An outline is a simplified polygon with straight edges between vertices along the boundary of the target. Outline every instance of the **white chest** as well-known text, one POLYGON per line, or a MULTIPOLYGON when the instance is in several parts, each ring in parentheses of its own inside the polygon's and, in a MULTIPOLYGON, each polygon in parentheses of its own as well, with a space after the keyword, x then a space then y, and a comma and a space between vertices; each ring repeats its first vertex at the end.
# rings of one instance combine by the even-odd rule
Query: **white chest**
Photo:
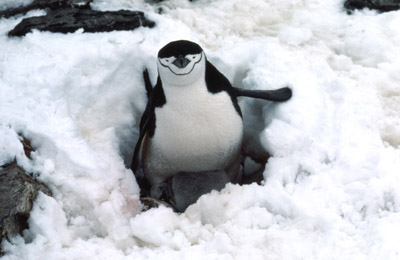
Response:
POLYGON ((171 173, 175 173, 181 171, 197 171, 223 169, 230 160, 233 155, 237 154, 241 147, 243 131, 242 120, 235 109, 229 96, 226 92, 220 92, 216 94, 209 93, 203 81, 190 86, 180 86, 176 87, 164 86, 164 90, 166 98, 166 103, 163 107, 155 109, 156 123, 155 133, 149 144, 148 155, 152 161, 148 160, 147 166, 147 170, 152 172, 152 175, 160 175, 161 178, 167 177, 171 173))

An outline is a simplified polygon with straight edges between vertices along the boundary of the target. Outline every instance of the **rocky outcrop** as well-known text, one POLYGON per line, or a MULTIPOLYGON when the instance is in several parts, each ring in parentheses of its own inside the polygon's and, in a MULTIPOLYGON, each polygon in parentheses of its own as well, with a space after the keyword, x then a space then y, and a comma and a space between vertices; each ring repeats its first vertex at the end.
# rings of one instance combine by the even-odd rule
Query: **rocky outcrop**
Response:
MULTIPOLYGON (((12 236, 19 234, 21 234, 24 229, 28 228, 28 219, 34 202, 40 190, 51 197, 51 190, 43 184, 38 182, 21 168, 20 168, 15 161, 9 164, 1 166, 0 171, 0 244, 3 239, 7 239, 12 236)), ((32 149, 28 141, 25 138, 23 142, 25 152, 28 156, 32 150, 32 149)), ((0 248, 0 257, 2 254, 0 248)))
POLYGON ((382 12, 386 12, 390 11, 399 10, 400 8, 400 0, 348 0, 344 2, 344 7, 350 12, 356 9, 360 9, 367 8, 375 10, 382 12))
POLYGON ((35 29, 42 31, 58 32, 63 33, 69 33, 74 32, 79 29, 83 29, 86 32, 108 32, 116 30, 132 30, 141 27, 147 27, 151 28, 155 26, 154 22, 147 19, 143 12, 122 10, 118 11, 107 11, 105 12, 93 10, 89 7, 92 0, 36 0, 29 5, 7 10, 0 11, 0 17, 9 17, 20 14, 25 14, 32 10, 39 9, 43 9, 47 10, 47 14, 43 16, 32 17, 24 19, 7 35, 12 36, 22 36, 30 32, 35 29))
POLYGON ((9 17, 21 14, 25 14, 31 10, 42 9, 56 10, 69 8, 90 9, 89 4, 94 0, 35 0, 30 4, 28 5, 2 11, 0 11, 0 17, 10 18, 9 17))
POLYGON ((70 8, 51 11, 45 16, 33 17, 23 19, 13 30, 9 32, 8 36, 22 36, 30 32, 34 29, 45 31, 65 33, 70 33, 82 28, 86 32, 108 32, 116 30, 132 30, 142 26, 145 27, 154 27, 155 23, 146 19, 143 12, 129 11, 104 12, 87 9, 81 9, 70 8))

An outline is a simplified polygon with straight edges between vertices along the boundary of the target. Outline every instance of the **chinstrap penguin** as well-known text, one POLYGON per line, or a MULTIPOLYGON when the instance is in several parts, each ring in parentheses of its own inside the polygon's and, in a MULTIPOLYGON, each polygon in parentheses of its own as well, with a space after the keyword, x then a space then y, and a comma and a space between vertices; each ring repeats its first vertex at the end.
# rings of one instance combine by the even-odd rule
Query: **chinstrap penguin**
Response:
MULTIPOLYGON (((287 88, 267 91, 253 91, 234 88, 226 77, 221 73, 207 60, 204 52, 198 44, 189 41, 181 40, 168 43, 159 51, 157 60, 158 76, 156 86, 152 88, 146 69, 144 73, 145 84, 148 96, 148 103, 140 121, 140 132, 131 167, 141 188, 151 189, 151 196, 158 199, 169 189, 168 194, 186 194, 187 190, 178 192, 186 183, 193 182, 187 187, 202 186, 201 190, 209 192, 213 189, 221 189, 221 182, 240 182, 240 176, 239 171, 243 132, 242 114, 237 101, 238 95, 275 101, 287 101, 291 96, 291 90, 287 88), (211 176, 214 172, 227 177, 221 178, 217 176, 218 182, 214 186, 211 176), (203 174, 205 178, 195 178, 193 174, 203 174)), ((196 199, 201 195, 195 194, 196 199)))
POLYGON ((181 172, 199 172, 223 170, 228 173, 230 181, 235 182, 238 177, 240 165, 240 153, 242 144, 243 128, 241 111, 232 87, 229 82, 212 64, 207 61, 206 56, 201 47, 195 43, 181 40, 169 43, 159 51, 157 64, 159 75, 156 85, 149 94, 148 103, 140 123, 140 136, 136 146, 132 169, 136 173, 140 158, 145 178, 150 184, 152 191, 175 174, 181 172))

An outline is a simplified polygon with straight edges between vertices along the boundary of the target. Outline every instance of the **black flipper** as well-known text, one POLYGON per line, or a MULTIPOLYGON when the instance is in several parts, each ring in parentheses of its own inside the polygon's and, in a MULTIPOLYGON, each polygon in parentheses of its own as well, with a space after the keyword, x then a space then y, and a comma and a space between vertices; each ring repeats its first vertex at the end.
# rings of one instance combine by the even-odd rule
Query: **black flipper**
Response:
MULTIPOLYGON (((140 167, 141 149, 144 138, 148 131, 150 118, 149 114, 149 110, 148 105, 142 116, 139 127, 140 131, 139 137, 135 147, 132 161, 131 168, 135 176, 137 182, 140 188, 141 197, 148 196, 150 191, 150 185, 148 181, 145 177, 143 171, 139 171, 140 167)), ((143 77, 147 94, 149 100, 153 88, 149 77, 148 70, 144 69, 143 73, 143 77)))
POLYGON ((150 80, 149 74, 147 69, 144 69, 143 73, 143 77, 145 85, 146 93, 147 91, 147 96, 149 99, 152 90, 153 88, 153 87, 150 80))
POLYGON ((140 132, 138 140, 135 147, 131 168, 135 175, 139 167, 140 161, 140 155, 142 143, 145 136, 151 126, 152 118, 154 116, 151 110, 151 106, 150 104, 155 102, 152 102, 151 94, 153 89, 153 87, 150 80, 147 68, 145 68, 143 72, 143 79, 145 84, 145 88, 147 93, 148 101, 146 108, 142 115, 140 122, 139 127, 140 132))
POLYGON ((268 101, 283 102, 289 100, 292 96, 292 90, 288 87, 281 88, 276 90, 250 90, 233 87, 235 93, 237 97, 242 96, 261 99, 268 100, 268 101))
POLYGON ((133 156, 131 168, 134 173, 136 173, 139 167, 140 159, 140 153, 143 140, 147 132, 148 125, 148 121, 150 120, 146 120, 146 122, 144 122, 143 126, 140 130, 140 133, 139 138, 136 144, 133 156))
POLYGON ((145 110, 142 116, 140 121, 139 128, 140 132, 138 140, 135 147, 134 154, 132 160, 131 168, 135 176, 137 182, 141 190, 141 197, 149 195, 151 186, 148 181, 145 177, 143 171, 141 168, 141 151, 143 142, 146 135, 150 138, 154 135, 155 127, 155 115, 154 111, 156 107, 162 107, 166 102, 163 90, 162 91, 161 81, 158 77, 157 83, 153 89, 149 77, 147 69, 144 69, 143 74, 144 82, 148 97, 148 102, 145 110))
POLYGON ((137 182, 140 188, 141 197, 148 196, 151 186, 148 181, 145 177, 143 171, 139 171, 140 161, 140 155, 143 141, 148 129, 149 125, 149 120, 146 120, 141 128, 139 138, 136 144, 133 157, 132 162, 131 168, 135 176, 137 182))

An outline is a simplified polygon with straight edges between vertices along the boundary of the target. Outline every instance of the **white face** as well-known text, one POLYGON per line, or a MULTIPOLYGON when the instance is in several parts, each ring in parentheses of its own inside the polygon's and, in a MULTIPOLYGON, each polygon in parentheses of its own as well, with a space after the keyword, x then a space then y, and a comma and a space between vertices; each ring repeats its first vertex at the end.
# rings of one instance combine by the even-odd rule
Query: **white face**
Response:
POLYGON ((205 63, 204 52, 197 54, 189 54, 185 56, 161 58, 158 59, 158 64, 159 74, 161 78, 162 82, 172 85, 187 85, 192 83, 198 80, 201 76, 204 77, 205 67, 205 63))

